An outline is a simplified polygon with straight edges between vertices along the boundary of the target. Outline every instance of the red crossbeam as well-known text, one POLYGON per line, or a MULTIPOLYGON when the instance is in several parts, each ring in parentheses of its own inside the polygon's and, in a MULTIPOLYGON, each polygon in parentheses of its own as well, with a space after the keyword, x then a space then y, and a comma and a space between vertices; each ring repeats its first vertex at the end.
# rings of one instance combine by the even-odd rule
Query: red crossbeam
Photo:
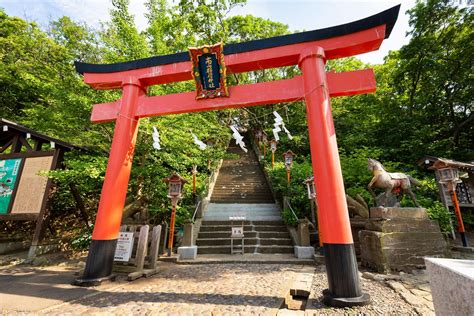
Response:
MULTIPOLYGON (((225 56, 225 63, 227 67, 227 73, 240 73, 249 71, 295 65, 299 62, 300 53, 309 48, 318 46, 323 48, 327 59, 333 59, 351 56, 377 50, 384 39, 385 33, 385 24, 371 29, 351 34, 318 41, 304 43, 277 47, 242 53, 229 55, 225 56)), ((173 64, 163 65, 127 71, 110 73, 84 73, 84 82, 96 89, 120 89, 123 81, 126 77, 133 77, 139 79, 145 86, 190 80, 192 79, 191 72, 192 67, 191 62, 181 62, 173 64)))
MULTIPOLYGON (((301 75, 291 79, 229 87, 230 97, 195 101, 196 92, 189 92, 149 97, 145 96, 139 97, 136 117, 146 117, 215 110, 290 102, 304 99, 303 85, 301 75)), ((330 97, 343 96, 375 92, 376 86, 374 73, 371 69, 339 73, 327 73, 330 97)), ((93 107, 91 120, 96 123, 112 121, 116 119, 119 111, 121 99, 116 102, 97 104, 93 107)))

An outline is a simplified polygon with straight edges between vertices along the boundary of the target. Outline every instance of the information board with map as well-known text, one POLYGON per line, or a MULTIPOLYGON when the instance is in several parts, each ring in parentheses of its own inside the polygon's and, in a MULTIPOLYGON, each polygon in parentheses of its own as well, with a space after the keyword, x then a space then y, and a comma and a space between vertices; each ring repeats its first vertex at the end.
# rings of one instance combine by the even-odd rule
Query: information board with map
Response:
POLYGON ((12 196, 17 179, 22 159, 18 158, 19 159, 12 159, 0 160, 0 214, 7 214, 11 202, 12 196))
POLYGON ((49 177, 38 174, 42 171, 47 171, 51 170, 53 160, 53 156, 46 156, 44 157, 34 157, 26 158, 25 161, 12 209, 10 214, 27 214, 40 213, 45 196, 48 179, 49 177))

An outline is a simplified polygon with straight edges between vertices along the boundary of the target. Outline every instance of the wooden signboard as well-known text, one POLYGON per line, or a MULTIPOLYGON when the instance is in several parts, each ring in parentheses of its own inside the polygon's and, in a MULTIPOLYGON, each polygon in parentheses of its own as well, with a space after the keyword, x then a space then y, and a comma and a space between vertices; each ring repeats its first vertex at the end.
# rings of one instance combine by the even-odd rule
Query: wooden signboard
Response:
POLYGON ((196 99, 204 99, 229 96, 226 81, 226 69, 224 61, 223 48, 222 42, 214 45, 208 45, 196 48, 189 48, 190 59, 193 65, 192 75, 195 81, 197 93, 196 99))
POLYGON ((231 236, 232 238, 241 237, 243 236, 243 227, 241 226, 237 227, 232 227, 231 230, 231 236))
MULTIPOLYGON (((0 118, 0 220, 11 221, 35 221, 36 225, 28 257, 36 256, 36 251, 41 248, 40 242, 43 237, 45 229, 49 224, 50 216, 50 194, 53 181, 45 175, 39 173, 50 171, 60 167, 64 152, 74 149, 74 146, 62 141, 39 133, 22 125, 0 118)), ((71 188, 77 203, 82 202, 78 193, 71 188)))
POLYGON ((133 248, 134 234, 133 232, 120 232, 119 235, 115 252, 114 259, 116 261, 128 262, 130 260, 133 248))
POLYGON ((45 195, 48 181, 48 177, 39 175, 40 171, 47 171, 51 170, 53 161, 53 156, 52 156, 26 158, 24 164, 19 183, 14 200, 13 206, 11 210, 11 214, 39 214, 42 209, 43 203, 45 199, 45 195))

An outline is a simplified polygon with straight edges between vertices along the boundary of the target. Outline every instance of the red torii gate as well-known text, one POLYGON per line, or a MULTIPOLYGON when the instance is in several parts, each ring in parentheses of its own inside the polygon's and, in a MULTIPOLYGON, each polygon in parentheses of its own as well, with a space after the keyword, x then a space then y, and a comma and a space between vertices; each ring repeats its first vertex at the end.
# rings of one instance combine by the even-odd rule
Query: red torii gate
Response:
POLYGON ((124 206, 137 134, 139 119, 146 117, 272 104, 300 100, 306 100, 308 126, 313 172, 318 195, 319 217, 322 234, 329 288, 324 291, 325 303, 334 306, 347 306, 365 304, 370 299, 360 288, 356 259, 349 220, 329 97, 344 96, 374 92, 376 88, 374 74, 372 69, 340 73, 325 73, 325 60, 340 58, 377 50, 384 39, 388 38, 398 16, 400 5, 372 16, 350 23, 324 29, 224 46, 225 62, 228 73, 238 73, 299 64, 302 74, 291 79, 229 87, 230 97, 200 100, 195 99, 195 92, 182 93, 148 97, 145 92, 148 86, 188 80, 192 80, 192 66, 187 52, 114 64, 95 65, 76 62, 76 70, 84 76, 84 82, 96 89, 123 89, 122 98, 114 102, 94 105, 91 118, 93 122, 116 121, 115 130, 96 220, 84 275, 74 283, 84 286, 93 285, 111 277, 113 258, 124 206))

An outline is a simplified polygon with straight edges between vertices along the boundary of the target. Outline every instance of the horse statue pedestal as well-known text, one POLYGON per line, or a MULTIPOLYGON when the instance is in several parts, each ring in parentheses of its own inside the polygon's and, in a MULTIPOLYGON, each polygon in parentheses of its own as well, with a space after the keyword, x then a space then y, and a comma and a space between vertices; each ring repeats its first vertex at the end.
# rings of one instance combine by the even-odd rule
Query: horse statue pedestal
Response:
POLYGON ((388 273, 392 271, 410 271, 414 269, 424 267, 424 257, 445 257, 447 250, 447 245, 444 239, 437 222, 429 219, 425 208, 380 207, 374 207, 370 209, 370 218, 366 223, 364 230, 359 231, 359 239, 361 251, 361 259, 362 265, 374 269, 378 272, 383 273, 388 273))
POLYGON ((415 207, 371 207, 370 210, 370 218, 387 219, 414 219, 412 218, 418 219, 422 219, 429 220, 426 210, 427 209, 415 207))

